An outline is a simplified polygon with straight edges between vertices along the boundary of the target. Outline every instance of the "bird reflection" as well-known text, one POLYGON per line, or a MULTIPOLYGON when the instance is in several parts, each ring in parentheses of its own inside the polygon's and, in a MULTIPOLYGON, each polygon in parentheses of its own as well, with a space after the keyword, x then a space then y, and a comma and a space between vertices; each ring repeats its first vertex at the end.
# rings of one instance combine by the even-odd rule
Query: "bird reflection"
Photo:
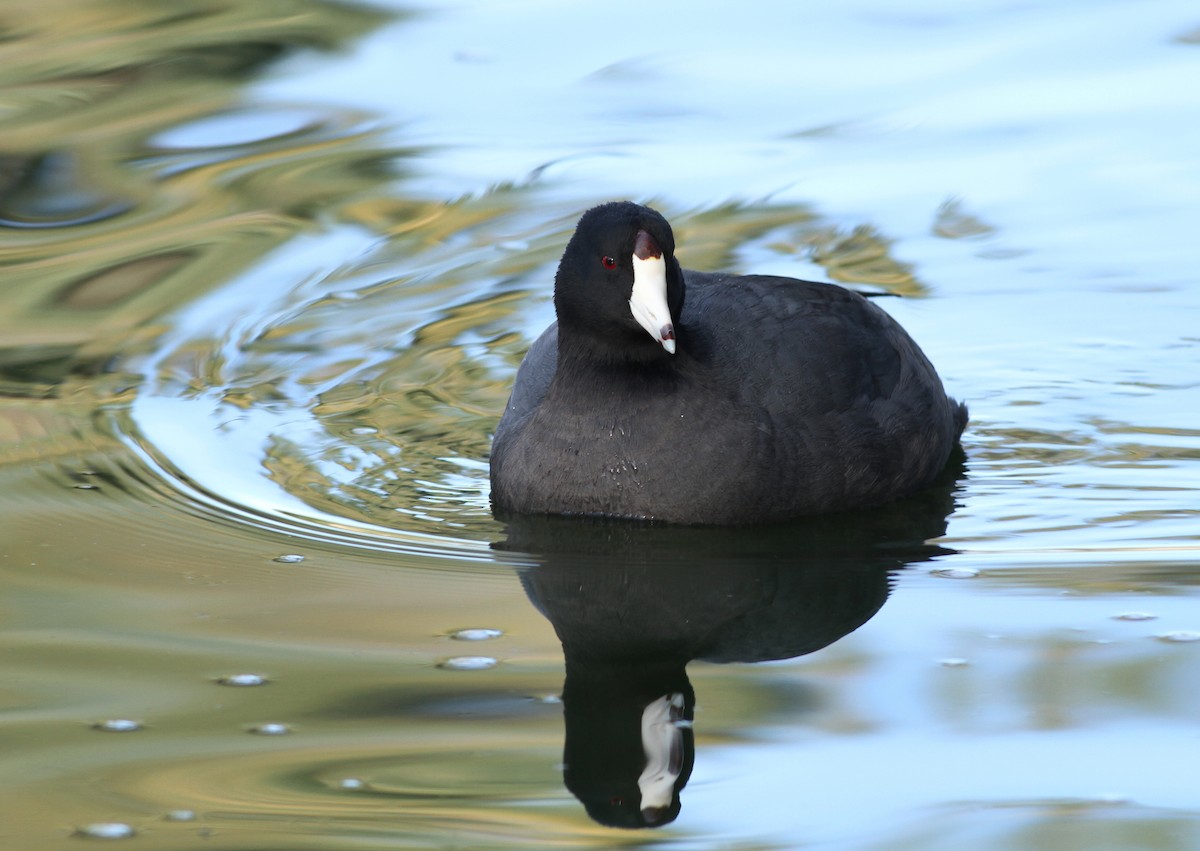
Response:
POLYGON ((731 529, 650 526, 609 520, 550 517, 509 518, 506 539, 495 547, 533 554, 537 563, 521 575, 529 600, 552 623, 563 647, 567 667, 563 695, 565 725, 564 782, 596 822, 620 828, 658 827, 673 821, 680 812, 680 793, 689 779, 695 757, 692 728, 695 695, 685 670, 691 659, 722 663, 786 659, 817 651, 860 627, 878 611, 888 597, 896 570, 954 551, 924 542, 944 534, 962 464, 960 456, 934 488, 872 512, 825 516, 779 526, 731 529))

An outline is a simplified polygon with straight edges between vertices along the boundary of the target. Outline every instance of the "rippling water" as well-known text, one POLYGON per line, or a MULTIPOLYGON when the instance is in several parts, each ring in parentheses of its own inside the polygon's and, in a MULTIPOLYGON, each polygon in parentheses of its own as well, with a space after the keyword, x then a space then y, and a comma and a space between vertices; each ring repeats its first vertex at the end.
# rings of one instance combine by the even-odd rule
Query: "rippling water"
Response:
POLYGON ((1004 848, 1200 848, 1200 797, 1186 757, 1196 742, 1200 664, 1200 291, 1194 277, 1200 140, 1200 13, 1184 2, 1017 5, 766 4, 757 9, 612 3, 593 8, 544 3, 364 7, 305 0, 267 4, 59 0, 0 4, 0 543, 0 846, 40 850, 102 840, 146 848, 567 847, 670 843, 691 847, 1004 848), (652 202, 673 221, 685 265, 812 277, 906 297, 884 300, 971 408, 962 475, 918 499, 869 515, 750 533, 493 521, 486 492, 489 440, 523 350, 552 317, 550 287, 557 257, 581 210, 617 196, 652 202), (669 824, 629 833, 650 794, 639 776, 649 752, 662 754, 669 824), (660 695, 678 695, 657 721, 642 710, 660 695))

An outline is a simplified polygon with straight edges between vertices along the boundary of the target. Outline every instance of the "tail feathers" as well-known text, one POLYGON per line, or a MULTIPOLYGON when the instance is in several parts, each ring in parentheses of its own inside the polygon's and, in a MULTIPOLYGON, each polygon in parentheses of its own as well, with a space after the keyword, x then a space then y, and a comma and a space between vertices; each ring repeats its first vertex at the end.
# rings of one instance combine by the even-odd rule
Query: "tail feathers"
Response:
POLYGON ((954 418, 956 437, 960 436, 964 429, 969 419, 969 414, 967 404, 950 399, 954 406, 954 418))

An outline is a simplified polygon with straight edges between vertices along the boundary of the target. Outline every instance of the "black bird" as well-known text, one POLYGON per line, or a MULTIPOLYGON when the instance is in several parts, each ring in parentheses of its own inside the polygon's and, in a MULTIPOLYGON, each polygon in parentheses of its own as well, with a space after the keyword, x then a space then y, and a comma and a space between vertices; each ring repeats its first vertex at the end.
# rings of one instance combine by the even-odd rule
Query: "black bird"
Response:
POLYGON ((835 285, 771 276, 695 272, 678 265, 671 226, 657 211, 629 202, 614 202, 587 210, 567 246, 556 275, 554 297, 557 321, 536 340, 519 369, 509 403, 498 426, 491 455, 492 502, 496 514, 592 515, 711 525, 751 524, 880 505, 928 486, 943 468, 967 420, 967 407, 948 397, 933 366, 901 326, 867 298, 835 285))

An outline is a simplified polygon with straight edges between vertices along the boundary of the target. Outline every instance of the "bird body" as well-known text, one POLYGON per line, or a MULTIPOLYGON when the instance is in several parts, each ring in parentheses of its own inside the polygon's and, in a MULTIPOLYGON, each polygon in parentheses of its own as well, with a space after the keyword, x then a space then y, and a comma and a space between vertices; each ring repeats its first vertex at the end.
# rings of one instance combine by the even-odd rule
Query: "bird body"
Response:
POLYGON ((879 505, 928 485, 942 469, 966 421, 966 407, 948 398, 932 365, 898 323, 870 300, 838 286, 770 276, 739 276, 683 270, 675 259, 673 235, 665 220, 651 209, 623 202, 595 208, 584 215, 559 268, 554 291, 558 320, 534 343, 517 373, 513 393, 496 432, 491 461, 492 499, 497 513, 602 515, 690 524, 728 525, 778 521, 804 515, 879 505))

